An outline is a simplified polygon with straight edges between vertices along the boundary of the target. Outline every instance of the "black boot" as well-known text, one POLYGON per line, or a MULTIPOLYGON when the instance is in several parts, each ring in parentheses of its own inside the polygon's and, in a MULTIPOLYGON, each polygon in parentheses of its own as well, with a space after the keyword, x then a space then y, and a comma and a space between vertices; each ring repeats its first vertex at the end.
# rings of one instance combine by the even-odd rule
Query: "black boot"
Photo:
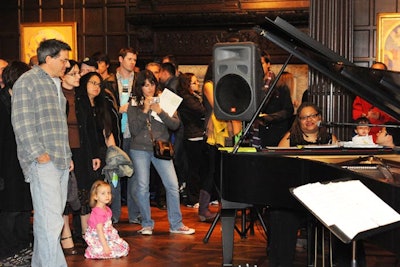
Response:
POLYGON ((204 190, 200 190, 199 202, 199 206, 198 213, 200 221, 205 222, 211 222, 215 218, 216 214, 209 211, 210 194, 206 191, 204 190))

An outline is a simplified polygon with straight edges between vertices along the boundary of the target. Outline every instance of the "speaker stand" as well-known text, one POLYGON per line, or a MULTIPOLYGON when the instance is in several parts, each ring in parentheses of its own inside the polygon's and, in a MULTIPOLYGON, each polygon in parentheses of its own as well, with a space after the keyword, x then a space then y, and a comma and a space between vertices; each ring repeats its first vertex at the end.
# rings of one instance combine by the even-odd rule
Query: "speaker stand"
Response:
MULTIPOLYGON (((265 233, 267 234, 267 229, 264 221, 261 214, 260 213, 258 208, 253 206, 249 206, 248 208, 244 208, 240 209, 241 211, 241 229, 239 229, 235 224, 234 228, 241 238, 242 239, 243 239, 247 238, 247 234, 249 230, 252 235, 254 235, 254 224, 256 220, 257 219, 259 220, 262 226, 265 233), (246 220, 246 211, 249 207, 250 211, 250 216, 251 216, 248 227, 247 225, 246 227, 247 218, 246 220), (257 218, 256 218, 252 217, 251 211, 256 211, 257 218)), ((221 215, 220 210, 215 217, 203 240, 203 243, 208 243, 209 238, 210 238, 213 231, 214 231, 215 227, 219 220, 221 215)))

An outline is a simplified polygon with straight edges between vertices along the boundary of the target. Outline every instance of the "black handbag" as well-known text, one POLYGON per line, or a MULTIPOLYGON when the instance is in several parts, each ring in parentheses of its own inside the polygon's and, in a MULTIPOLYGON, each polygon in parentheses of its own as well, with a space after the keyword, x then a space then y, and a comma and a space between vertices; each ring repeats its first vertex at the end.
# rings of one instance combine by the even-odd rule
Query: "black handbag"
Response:
POLYGON ((173 144, 169 141, 158 140, 154 140, 153 142, 153 146, 154 156, 157 158, 162 159, 169 160, 173 159, 174 155, 174 151, 173 144))
POLYGON ((163 140, 154 140, 151 128, 150 118, 150 114, 149 113, 149 117, 147 120, 147 127, 149 131, 151 140, 153 144, 153 152, 155 157, 160 159, 169 160, 173 159, 174 155, 174 148, 172 143, 168 140, 167 141, 163 140))

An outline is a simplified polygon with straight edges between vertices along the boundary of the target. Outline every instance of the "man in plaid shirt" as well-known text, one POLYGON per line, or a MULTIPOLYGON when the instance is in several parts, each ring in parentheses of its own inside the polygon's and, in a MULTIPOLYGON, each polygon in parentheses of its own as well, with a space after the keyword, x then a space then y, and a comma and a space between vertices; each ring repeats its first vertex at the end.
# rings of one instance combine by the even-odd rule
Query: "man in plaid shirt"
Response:
POLYGON ((63 225, 63 211, 66 203, 68 178, 69 170, 73 168, 68 139, 68 133, 66 117, 66 100, 63 95, 61 89, 60 77, 69 65, 68 56, 71 49, 69 45, 59 40, 51 39, 41 42, 37 51, 39 66, 35 66, 29 71, 25 73, 18 79, 13 88, 12 105, 12 122, 16 138, 18 157, 25 177, 25 181, 30 183, 31 192, 34 211, 34 241, 32 262, 31 266, 38 267, 59 267, 67 265, 60 243, 60 236, 63 225))

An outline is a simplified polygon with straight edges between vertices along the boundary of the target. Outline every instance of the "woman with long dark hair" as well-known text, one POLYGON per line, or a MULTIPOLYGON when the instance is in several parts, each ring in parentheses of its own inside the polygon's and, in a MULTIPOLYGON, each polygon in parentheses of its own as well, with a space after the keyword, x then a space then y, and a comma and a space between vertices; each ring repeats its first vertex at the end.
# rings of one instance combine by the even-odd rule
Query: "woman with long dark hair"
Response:
MULTIPOLYGON (((304 220, 304 216, 295 210, 289 209, 270 208, 268 211, 268 225, 270 234, 268 241, 269 263, 272 267, 283 266, 293 266, 298 229, 304 220)), ((301 145, 314 145, 333 144, 337 142, 337 138, 333 134, 329 133, 325 127, 321 127, 322 115, 321 111, 315 104, 308 102, 304 102, 299 107, 293 124, 291 128, 282 139, 279 144, 280 147, 291 147, 301 145)))
POLYGON ((309 102, 304 102, 306 103, 302 103, 298 109, 295 119, 291 128, 284 136, 279 143, 279 146, 287 147, 292 146, 302 145, 321 144, 333 144, 337 142, 337 138, 332 134, 328 132, 326 127, 320 127, 320 125, 322 118, 321 110, 314 104, 309 102))
MULTIPOLYGON (((118 112, 114 107, 112 98, 107 93, 104 87, 101 86, 103 79, 97 72, 90 72, 81 77, 81 85, 84 86, 80 89, 78 94, 83 98, 88 99, 87 104, 91 110, 95 119, 96 131, 96 136, 99 146, 99 156, 101 160, 101 166, 97 172, 97 178, 100 178, 102 169, 105 165, 105 160, 107 148, 112 145, 120 147, 122 143, 120 136, 120 118, 118 112)), ((115 181, 111 186, 113 197, 113 201, 111 202, 112 218, 113 223, 118 222, 121 212, 121 188, 120 181, 115 181)))
POLYGON ((161 108, 160 104, 155 99, 158 94, 157 89, 158 82, 153 73, 147 70, 143 70, 138 74, 134 89, 134 94, 135 100, 129 105, 128 112, 128 116, 129 128, 132 138, 130 145, 130 155, 134 165, 135 173, 131 179, 134 179, 132 185, 134 190, 127 191, 134 194, 133 198, 137 199, 142 217, 142 229, 137 232, 143 235, 152 235, 154 226, 154 222, 151 217, 149 193, 150 163, 152 163, 160 176, 166 191, 167 208, 170 227, 169 232, 179 234, 192 234, 196 231, 184 225, 182 221, 182 215, 180 209, 178 180, 172 160, 159 159, 154 156, 152 139, 169 140, 169 130, 174 130, 178 129, 180 122, 176 112, 171 116, 161 108))
MULTIPOLYGON (((85 233, 87 226, 87 220, 91 210, 89 204, 89 195, 90 189, 96 177, 95 173, 100 167, 99 145, 96 133, 95 119, 89 104, 89 99, 82 94, 83 88, 86 88, 87 84, 82 82, 79 71, 78 63, 74 60, 70 60, 70 67, 66 69, 64 76, 62 78, 62 89, 67 101, 67 118, 69 142, 72 154, 72 159, 74 163, 74 171, 76 178, 79 198, 81 203, 80 216, 80 224, 74 223, 75 236, 82 242, 81 235, 85 233)), ((63 246, 65 254, 78 254, 77 250, 73 246, 71 231, 68 224, 69 222, 68 217, 64 216, 64 226, 61 238, 61 242, 63 246)), ((68 204, 63 215, 69 214, 68 204)))
MULTIPOLYGON (((183 145, 187 159, 187 170, 186 175, 187 179, 186 183, 187 199, 185 205, 193 205, 205 198, 198 198, 204 194, 200 188, 205 168, 206 157, 204 153, 205 145, 204 139, 205 135, 205 127, 204 122, 206 110, 199 95, 197 94, 199 85, 197 78, 193 73, 187 73, 179 75, 179 85, 178 93, 183 99, 183 100, 178 109, 184 128, 184 136, 183 145)), ((203 216, 199 219, 204 222, 207 218, 203 216)), ((202 204, 208 206, 209 201, 202 204)))

